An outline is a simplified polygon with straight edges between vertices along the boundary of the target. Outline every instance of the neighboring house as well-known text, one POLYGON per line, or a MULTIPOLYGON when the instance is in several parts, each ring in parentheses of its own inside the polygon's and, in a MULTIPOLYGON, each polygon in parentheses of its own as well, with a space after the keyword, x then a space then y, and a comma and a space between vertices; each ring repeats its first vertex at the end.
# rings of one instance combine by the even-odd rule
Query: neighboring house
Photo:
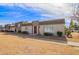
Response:
POLYGON ((3 27, 2 30, 2 32, 5 32, 5 27, 3 27))
POLYGON ((22 22, 19 22, 15 23, 15 32, 21 32, 21 26, 22 22))
POLYGON ((3 26, 1 24, 0 26, 0 31, 4 30, 3 29, 3 26))
POLYGON ((11 24, 10 26, 10 30, 11 32, 15 32, 15 24, 11 24))
POLYGON ((40 21, 34 21, 31 23, 27 23, 20 26, 21 28, 21 32, 25 32, 26 31, 30 34, 36 35, 41 34, 39 35, 44 35, 44 33, 52 33, 53 35, 57 35, 57 33, 58 31, 63 32, 63 36, 64 34, 64 28, 65 20, 63 19, 58 19, 54 20, 42 21, 38 22, 40 21))
POLYGON ((32 23, 24 23, 26 24, 21 24, 21 32, 29 32, 27 33, 32 34, 32 23))
POLYGON ((10 25, 12 24, 6 24, 5 27, 5 31, 8 32, 10 31, 10 25))

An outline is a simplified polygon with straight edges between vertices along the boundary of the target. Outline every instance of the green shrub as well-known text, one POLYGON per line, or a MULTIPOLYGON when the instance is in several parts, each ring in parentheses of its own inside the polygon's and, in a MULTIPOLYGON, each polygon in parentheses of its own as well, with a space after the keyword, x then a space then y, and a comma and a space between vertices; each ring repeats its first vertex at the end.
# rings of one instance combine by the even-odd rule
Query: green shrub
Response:
POLYGON ((61 37, 63 33, 63 32, 58 31, 57 34, 57 36, 61 37))
POLYGON ((65 32, 66 36, 69 37, 70 36, 72 31, 70 29, 66 29, 65 32))
POLYGON ((52 36, 54 34, 50 33, 46 33, 45 31, 44 35, 47 36, 52 36))
POLYGON ((21 32, 24 34, 29 34, 29 32, 25 31, 21 32))
POLYGON ((21 33, 20 29, 18 32, 21 33))

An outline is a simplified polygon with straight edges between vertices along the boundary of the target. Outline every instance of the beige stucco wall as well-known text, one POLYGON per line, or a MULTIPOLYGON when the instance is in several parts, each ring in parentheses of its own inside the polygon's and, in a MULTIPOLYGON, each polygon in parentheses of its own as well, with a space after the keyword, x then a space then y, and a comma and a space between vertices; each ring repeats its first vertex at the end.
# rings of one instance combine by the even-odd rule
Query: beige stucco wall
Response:
POLYGON ((21 28, 21 32, 26 31, 30 33, 31 35, 32 33, 32 26, 22 26, 21 28))
POLYGON ((10 29, 11 31, 15 31, 15 27, 11 27, 10 29))
POLYGON ((57 35, 57 31, 59 31, 63 32, 63 37, 65 35, 64 28, 64 24, 57 24, 52 26, 55 27, 53 29, 54 31, 52 32, 56 35, 57 35))
MULTIPOLYGON (((64 24, 53 24, 55 25, 49 24, 51 25, 39 25, 39 34, 43 35, 45 31, 46 32, 53 33, 55 35, 57 35, 57 31, 59 31, 63 32, 63 36, 64 34, 64 24)), ((31 35, 32 33, 32 26, 22 26, 21 28, 21 32, 26 31, 30 33, 31 35)))
POLYGON ((26 31, 27 31, 26 26, 21 26, 21 32, 26 31))
POLYGON ((27 26, 27 30, 31 35, 32 33, 32 26, 27 26))
POLYGON ((44 25, 40 25, 39 30, 39 32, 42 36, 44 32, 44 25))
POLYGON ((63 35, 64 35, 64 24, 55 24, 55 25, 52 25, 50 24, 50 25, 40 25, 39 32, 42 36, 44 32, 50 32, 50 33, 53 33, 54 35, 57 35, 57 31, 60 31, 63 32, 63 35), (47 28, 50 28, 47 30, 47 28), (47 27, 47 28, 46 27, 47 27), (46 28, 46 29, 45 28, 46 28))

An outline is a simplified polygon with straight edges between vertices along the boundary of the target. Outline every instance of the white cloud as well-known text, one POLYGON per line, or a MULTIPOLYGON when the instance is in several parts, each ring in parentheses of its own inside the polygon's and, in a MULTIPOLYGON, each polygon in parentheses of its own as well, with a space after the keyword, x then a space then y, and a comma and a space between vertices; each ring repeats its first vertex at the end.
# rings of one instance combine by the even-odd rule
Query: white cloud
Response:
POLYGON ((46 16, 45 15, 47 16, 48 14, 49 17, 54 16, 61 16, 59 17, 63 16, 61 17, 66 16, 64 17, 71 15, 72 13, 72 7, 67 4, 61 3, 28 3, 24 4, 26 3, 22 4, 24 3, 20 4, 22 3, 18 4, 17 3, 15 4, 2 4, 5 5, 12 6, 16 5, 24 9, 26 9, 28 6, 28 8, 32 8, 32 9, 42 13, 42 15, 46 16))
MULTIPOLYGON (((66 16, 70 16, 72 13, 72 6, 71 6, 68 4, 64 4, 60 3, 60 4, 55 3, 57 4, 53 3, 55 4, 51 3, 25 3, 21 4, 20 2, 20 4, 16 3, 17 4, 4 4, 2 5, 13 6, 17 6, 23 8, 25 11, 28 7, 29 10, 37 12, 42 16, 46 17, 44 18, 42 17, 38 19, 46 19, 47 16, 47 20, 49 17, 49 19, 58 18, 65 18, 66 16), (30 10, 30 8, 31 8, 31 9, 30 10), (32 9, 34 10, 31 10, 32 9)), ((16 12, 11 12, 11 14, 9 13, 10 14, 4 13, 10 16, 16 17, 17 18, 21 17, 25 15, 26 17, 27 19, 28 17, 25 13, 24 15, 22 14, 21 14, 18 10, 16 14, 16 12), (18 16, 17 17, 17 15, 18 15, 18 16)), ((17 8, 12 7, 15 9, 17 8)), ((30 17, 32 16, 28 16, 30 17)), ((0 3, 0 5, 1 5, 1 4, 0 3)), ((23 10, 22 11, 23 13, 23 10)), ((25 18, 24 19, 25 21, 25 18)), ((8 21, 8 23, 9 23, 9 22, 8 21)))
POLYGON ((42 10, 43 12, 48 14, 49 15, 56 15, 63 16, 67 16, 72 14, 72 7, 66 4, 63 4, 61 3, 57 5, 54 3, 55 4, 51 3, 53 4, 49 3, 32 3, 30 4, 28 3, 24 5, 28 6, 32 6, 31 7, 36 9, 37 10, 42 10))

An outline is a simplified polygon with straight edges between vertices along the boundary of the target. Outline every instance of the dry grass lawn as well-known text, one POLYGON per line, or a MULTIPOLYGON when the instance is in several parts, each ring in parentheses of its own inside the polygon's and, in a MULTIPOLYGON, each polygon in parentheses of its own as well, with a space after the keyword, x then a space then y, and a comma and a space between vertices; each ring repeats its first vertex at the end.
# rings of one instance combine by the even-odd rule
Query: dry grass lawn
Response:
POLYGON ((72 38, 66 38, 70 41, 77 42, 79 42, 79 33, 73 32, 72 34, 72 38))
POLYGON ((79 54, 79 49, 77 49, 74 47, 64 45, 52 43, 48 42, 49 41, 38 40, 30 38, 25 38, 25 39, 18 36, 10 35, 8 35, 4 33, 0 33, 0 54, 6 54, 10 55, 14 55, 18 54, 16 55, 21 54, 21 55, 24 54, 79 54))

